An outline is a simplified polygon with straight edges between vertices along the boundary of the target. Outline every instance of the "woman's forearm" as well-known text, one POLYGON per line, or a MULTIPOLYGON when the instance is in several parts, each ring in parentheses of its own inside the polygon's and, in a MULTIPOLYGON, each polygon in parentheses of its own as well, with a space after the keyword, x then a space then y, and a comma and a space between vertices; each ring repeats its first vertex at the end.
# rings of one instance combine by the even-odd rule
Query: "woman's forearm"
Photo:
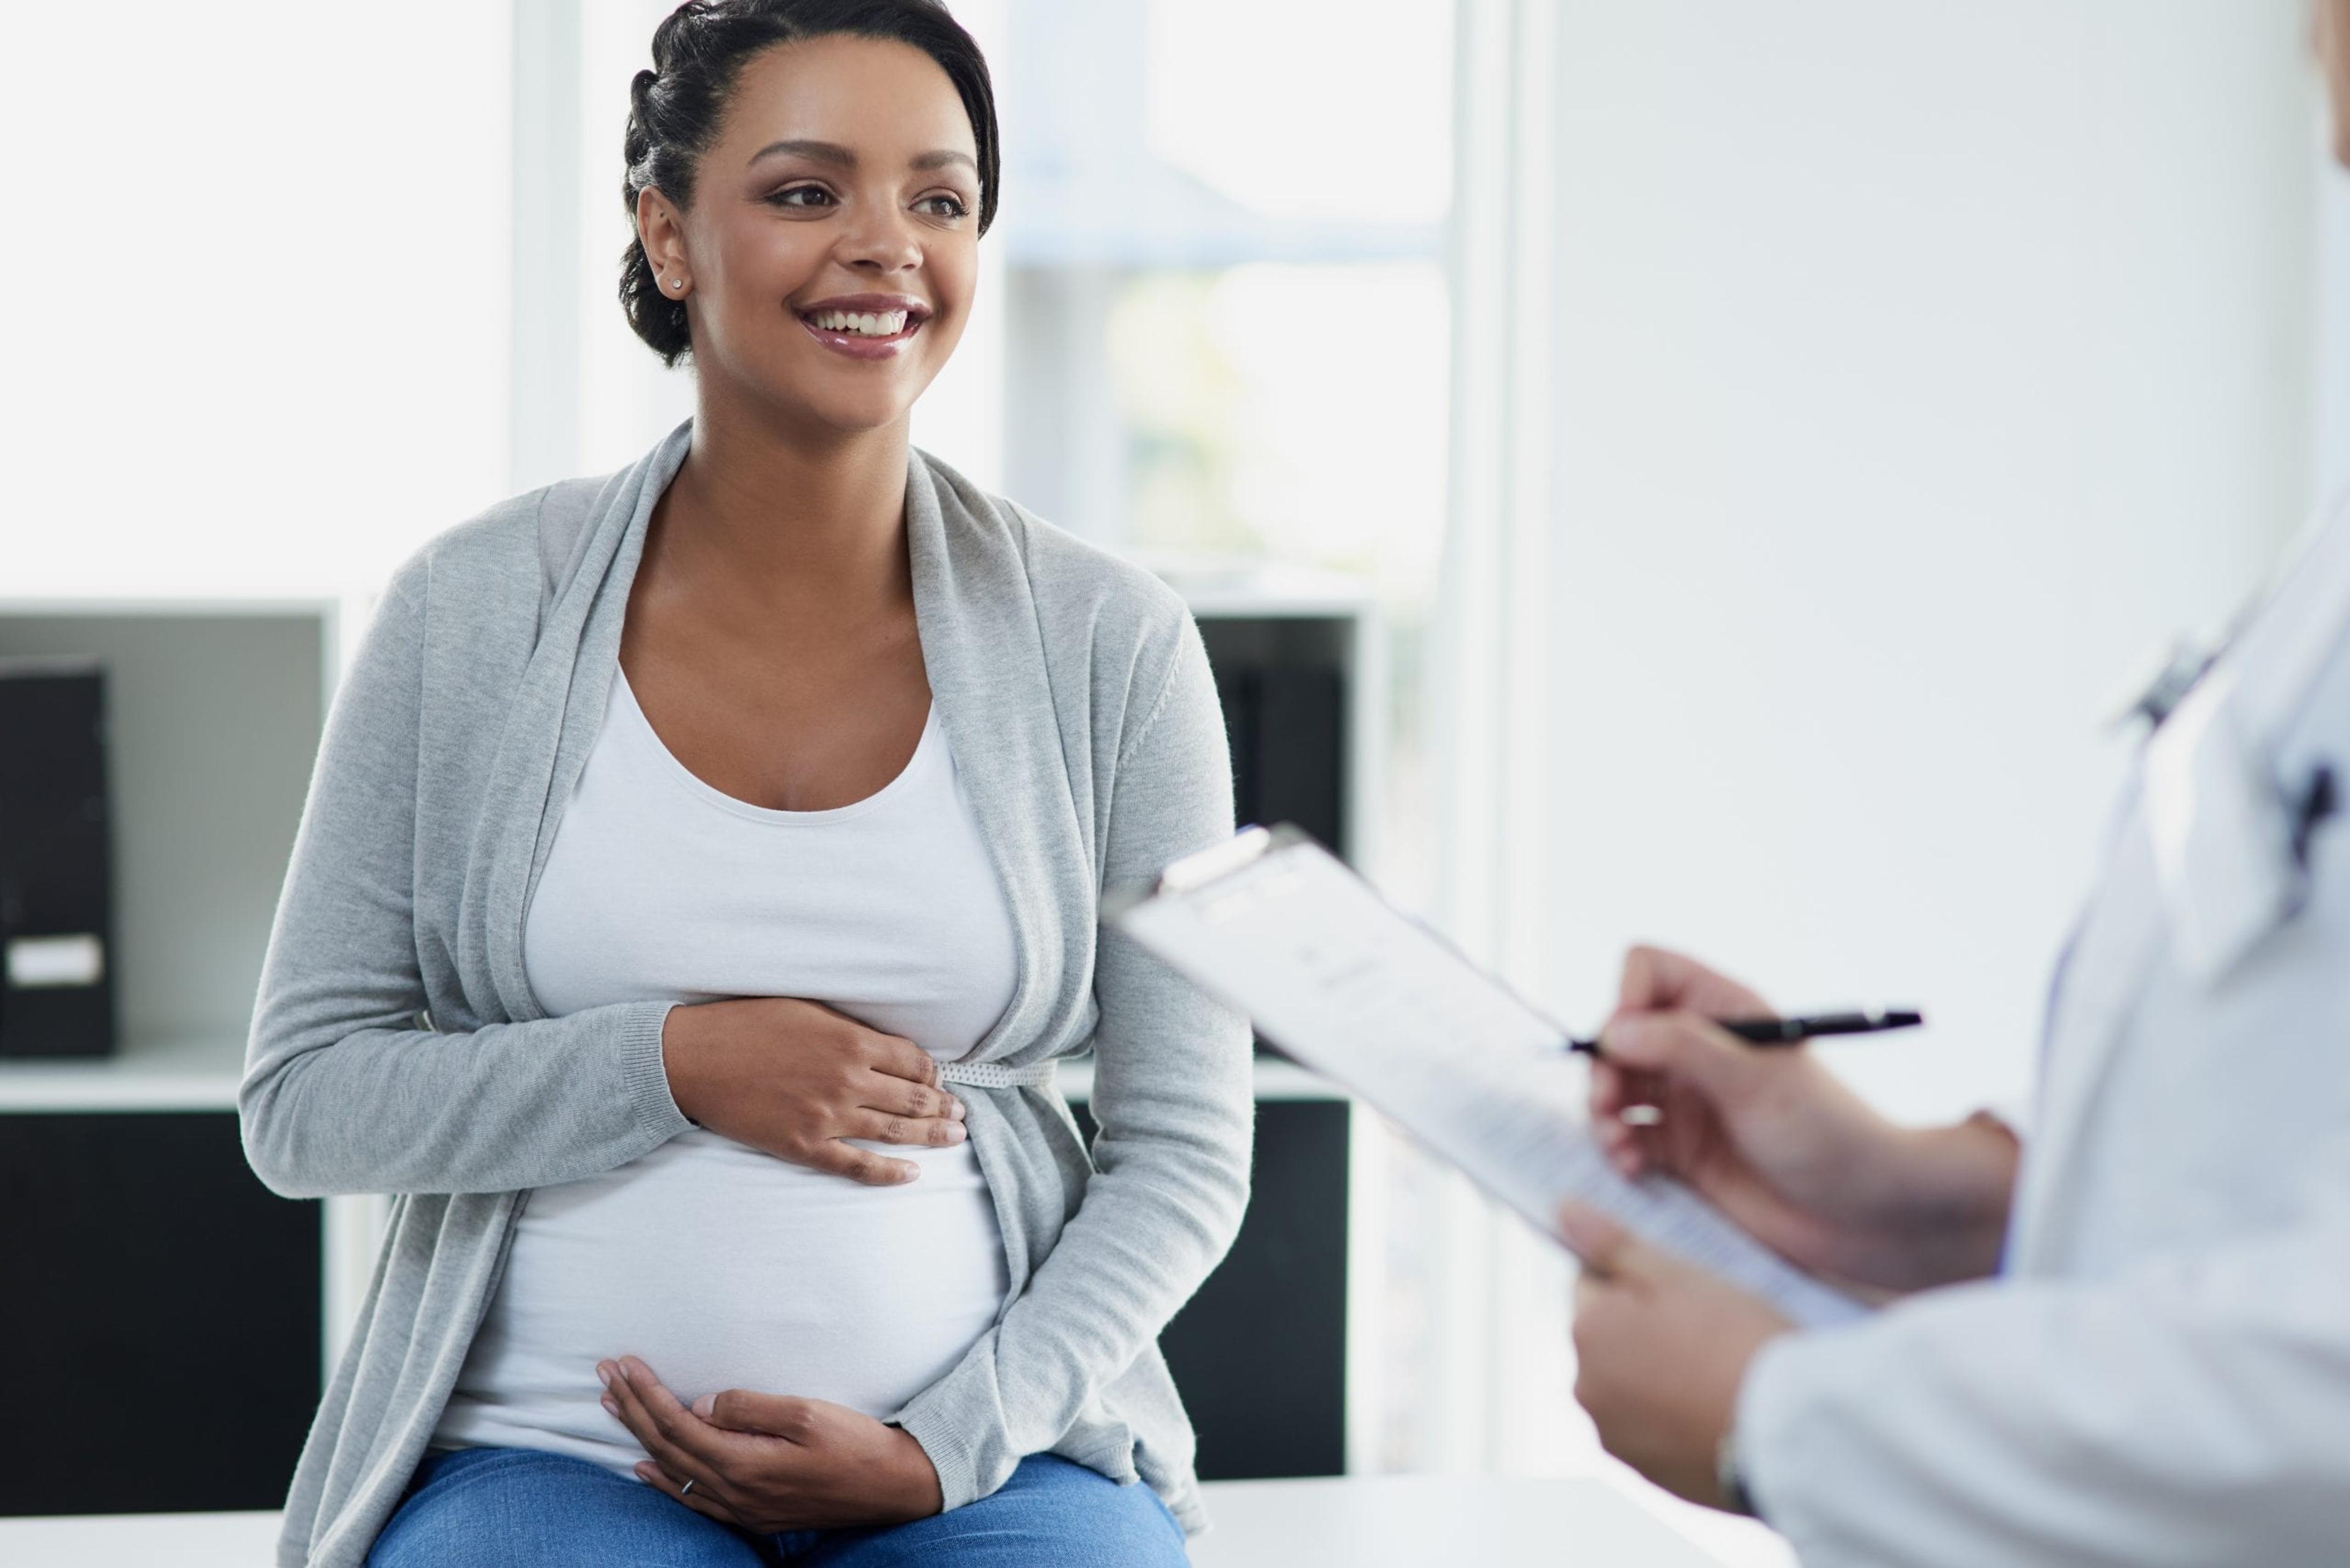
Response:
POLYGON ((689 1125, 670 1098, 660 1073, 660 1030, 669 1002, 618 1004, 556 1019, 492 1025, 465 1034, 365 1026, 318 1043, 257 1033, 255 1059, 239 1091, 241 1120, 248 1160, 264 1183, 286 1197, 315 1197, 356 1192, 499 1192, 578 1179, 617 1168, 671 1137, 689 1125))

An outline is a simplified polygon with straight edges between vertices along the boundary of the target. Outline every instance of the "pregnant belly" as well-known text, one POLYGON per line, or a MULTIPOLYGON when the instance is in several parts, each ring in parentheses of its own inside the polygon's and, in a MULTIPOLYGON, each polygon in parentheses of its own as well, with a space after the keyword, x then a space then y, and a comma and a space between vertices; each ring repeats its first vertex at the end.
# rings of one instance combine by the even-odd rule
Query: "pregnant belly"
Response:
POLYGON ((988 1192, 971 1148, 888 1150, 922 1168, 916 1182, 875 1189, 786 1163, 696 1128, 613 1173, 532 1193, 517 1223, 507 1266, 434 1440, 441 1445, 498 1444, 566 1450, 624 1471, 644 1455, 624 1428, 601 1408, 596 1362, 626 1354, 639 1356, 684 1401, 728 1387, 821 1398, 885 1417, 948 1370, 992 1324, 1006 1288, 1002 1242, 988 1192))

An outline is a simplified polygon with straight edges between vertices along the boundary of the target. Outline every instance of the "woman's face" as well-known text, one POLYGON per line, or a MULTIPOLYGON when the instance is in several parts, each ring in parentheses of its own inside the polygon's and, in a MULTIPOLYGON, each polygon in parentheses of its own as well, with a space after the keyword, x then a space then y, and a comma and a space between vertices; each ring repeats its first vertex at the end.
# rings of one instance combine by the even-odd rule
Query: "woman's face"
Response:
POLYGON ((742 397, 790 422, 851 433, 899 422, 947 361, 967 321, 975 282, 980 186, 972 125, 952 81, 925 52, 896 41, 830 36, 776 47, 743 65, 714 140, 700 160, 692 209, 681 216, 658 192, 644 192, 639 205, 639 230, 665 294, 679 298, 670 281, 682 276, 702 393, 742 397))

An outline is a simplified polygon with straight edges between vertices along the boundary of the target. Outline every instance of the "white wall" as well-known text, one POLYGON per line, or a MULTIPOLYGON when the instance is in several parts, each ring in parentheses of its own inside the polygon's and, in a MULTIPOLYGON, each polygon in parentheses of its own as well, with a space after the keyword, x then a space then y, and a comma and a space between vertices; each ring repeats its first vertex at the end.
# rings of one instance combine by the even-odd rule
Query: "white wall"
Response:
POLYGON ((1557 179, 1552 643, 1545 990, 1568 1018, 1596 1022, 1611 998, 1616 954, 1633 937, 1666 939, 1715 957, 1789 1006, 1915 1000, 1936 1020, 1930 1036, 1848 1047, 1840 1058, 1867 1091, 1902 1115, 1939 1116, 2023 1090, 2048 965, 2083 887, 2123 746, 2100 725, 2137 669, 2172 632, 2222 618, 2267 566, 2307 503, 2316 115, 2296 0, 1994 0, 1887 6, 1877 0, 1570 0, 1563 5, 1557 179))
POLYGON ((10 243, 0 250, 0 295, 10 302, 0 436, 9 493, 0 509, 0 594, 339 592, 370 588, 417 543, 503 494, 505 463, 505 8, 472 0, 410 0, 395 7, 131 0, 101 7, 18 5, 0 8, 0 58, 10 63, 0 128, 16 174, 10 243))
POLYGON ((2312 454, 2312 480, 2315 494, 2329 498, 2350 488, 2350 179, 2335 178, 2324 181, 2318 205, 2318 233, 2315 245, 2317 311, 2314 438, 2312 454))

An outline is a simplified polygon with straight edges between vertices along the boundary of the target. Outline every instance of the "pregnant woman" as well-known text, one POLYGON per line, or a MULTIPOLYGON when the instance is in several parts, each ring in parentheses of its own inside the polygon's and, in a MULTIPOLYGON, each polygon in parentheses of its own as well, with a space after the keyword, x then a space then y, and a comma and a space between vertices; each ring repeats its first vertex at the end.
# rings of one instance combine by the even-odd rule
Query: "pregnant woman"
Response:
POLYGON ((1247 1030, 1097 926, 1098 897, 1231 830, 1228 762, 1205 653, 1181 603, 1150 577, 1055 531, 909 446, 909 410, 951 355, 972 308, 979 240, 996 209, 997 135, 987 70, 967 35, 926 0, 726 0, 685 5, 660 25, 628 121, 626 189, 637 228, 620 293, 636 332, 697 376, 697 415, 629 470, 521 496, 436 539, 396 574, 336 703, 276 918, 241 1099, 249 1158, 280 1193, 397 1193, 377 1274, 292 1480, 280 1563, 328 1568, 557 1564, 1173 1564, 1199 1520, 1190 1428, 1154 1341, 1231 1242, 1246 1198, 1251 1111, 1247 1030), (1098 1136, 1086 1147, 1052 1079, 1055 1057, 1092 1051, 1098 1136))

